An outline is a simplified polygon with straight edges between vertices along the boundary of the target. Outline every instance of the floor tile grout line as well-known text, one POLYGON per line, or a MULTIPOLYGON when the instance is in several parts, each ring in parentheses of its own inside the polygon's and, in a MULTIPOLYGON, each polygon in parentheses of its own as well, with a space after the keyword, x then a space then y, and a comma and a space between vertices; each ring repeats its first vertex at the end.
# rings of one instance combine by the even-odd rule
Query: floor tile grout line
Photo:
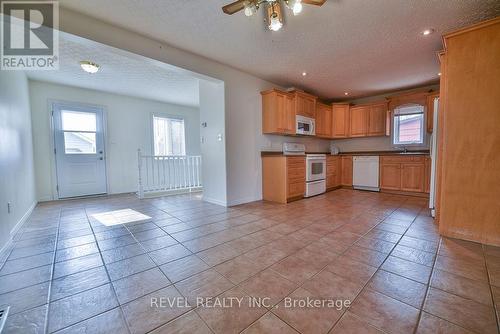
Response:
POLYGON ((416 334, 419 326, 422 315, 430 290, 434 272, 435 266, 441 246, 442 242, 442 238, 440 237, 439 239, 438 248, 435 255, 432 266, 431 271, 426 289, 419 313, 417 319, 417 324, 413 332, 415 334, 416 334))
MULTIPOLYGON (((222 292, 216 296, 214 298, 219 296, 228 291, 236 287, 243 290, 247 296, 249 296, 247 292, 242 288, 241 289, 241 284, 256 276, 265 270, 270 269, 274 265, 283 261, 287 258, 293 255, 300 250, 304 249, 311 244, 318 240, 312 240, 301 248, 279 260, 267 266, 258 272, 252 275, 243 281, 238 284, 234 284, 230 281, 234 286, 222 292)), ((301 287, 306 282, 301 282, 303 283, 297 285, 292 292, 284 297, 270 309, 266 308, 266 312, 262 316, 258 318, 243 330, 245 330, 262 317, 269 312, 273 313, 276 316, 291 327, 295 329, 300 333, 300 331, 293 326, 282 319, 276 314, 271 310, 279 303, 292 293, 301 287)), ((315 274, 311 276, 308 280, 312 279, 314 277, 324 270, 329 264, 328 263, 321 269, 315 274)), ((339 228, 348 224, 348 222, 346 222, 332 231, 332 232, 339 228)), ((290 280, 273 270, 273 272, 276 272, 278 275, 291 282, 290 280)), ((282 238, 281 237, 277 239, 269 242, 264 245, 268 245, 273 242, 282 238)), ((214 265, 213 269, 221 275, 227 279, 224 275, 216 270, 214 265)), ((219 264, 221 264, 229 261, 233 259, 229 259, 219 264)), ((308 226, 314 225, 314 220, 312 223, 307 225, 308 226)), ((353 219, 360 216, 362 213, 352 218, 353 219)), ((249 251, 239 254, 243 255, 249 251)), ((258 248, 262 246, 256 247, 258 248)))
MULTIPOLYGON (((313 221, 311 224, 307 225, 308 227, 309 226, 316 223, 318 221, 313 221)), ((235 240, 245 236, 246 235, 243 235, 241 236, 240 237, 235 239, 235 240)), ((259 216, 261 220, 262 218, 263 220, 262 216, 259 216)), ((279 224, 283 222, 278 222, 280 221, 276 222, 279 224)), ((245 253, 244 251, 243 253, 239 254, 241 255, 245 253)), ((286 234, 282 236, 282 237, 286 236, 286 234)), ((244 224, 240 224, 239 226, 243 225, 244 224)), ((302 228, 306 228, 307 227, 305 226, 302 228)), ((267 243, 269 243, 273 242, 271 241, 269 242, 267 243)), ((284 258, 280 260, 281 262, 284 258)), ((379 222, 379 223, 380 224, 382 221, 379 222)), ((273 265, 272 263, 271 267, 273 265)), ((305 245, 304 248, 306 247, 305 245)), ((375 251, 377 250, 372 250, 375 251)), ((294 253, 290 254, 291 255, 294 253)), ((352 219, 354 219, 353 217, 352 219)), ((268 227, 267 229, 269 229, 268 227)), ((265 230, 264 228, 263 230, 265 230)), ((247 235, 249 234, 245 234, 247 235)), ((279 262, 278 260, 277 262, 279 262)), ((248 250, 247 251, 248 253, 248 250)))
POLYGON ((57 246, 60 226, 61 211, 60 210, 59 213, 58 224, 56 232, 55 242, 52 261, 52 265, 49 284, 47 294, 47 308, 45 316, 44 329, 44 333, 48 333, 49 329, 50 311, 50 302, 52 290, 52 284, 55 271, 55 262, 57 250, 57 246))
MULTIPOLYGON (((327 264, 315 274, 310 277, 305 281, 300 284, 289 294, 283 298, 270 309, 269 311, 273 313, 277 317, 281 320, 300 333, 300 330, 280 317, 279 315, 272 311, 275 307, 277 305, 287 297, 300 288, 310 291, 302 287, 308 281, 312 279, 321 273, 326 270, 326 269, 331 263, 331 262, 327 264)), ((329 333, 335 326, 338 322, 348 310, 343 310, 340 316, 332 325, 328 330, 329 333)), ((358 217, 364 213, 361 213, 351 219, 347 222, 339 226, 334 230, 331 233, 340 228, 347 225, 358 217)), ((379 223, 371 228, 364 234, 360 238, 366 235, 385 219, 391 215, 388 215, 382 219, 379 223)), ((356 298, 366 286, 370 280, 368 280, 360 289, 351 304, 355 301, 356 298)), ((350 247, 345 250, 340 254, 337 254, 337 258, 339 256, 345 255, 348 249, 355 245, 356 241, 360 239, 358 238, 355 242, 350 245, 350 247)), ((254 323, 259 320, 262 316, 253 322, 254 323)), ((275 262, 278 263, 284 260, 284 259, 275 262)), ((313 240, 310 244, 316 241, 318 240, 313 240)), ((275 264, 274 262, 271 266, 275 264)), ((247 328, 251 326, 250 324, 247 328)), ((294 254, 290 254, 290 256, 294 254)), ((335 273, 331 273, 335 275, 335 273)))
MULTIPOLYGON (((376 272, 372 275, 370 277, 361 288, 356 295, 353 300, 352 300, 350 305, 354 304, 356 300, 365 288, 366 288, 370 289, 367 287, 373 277, 380 269, 390 255, 390 253, 385 256, 384 260, 377 268, 376 272)), ((401 204, 399 207, 394 210, 390 214, 386 216, 377 224, 368 230, 363 236, 367 235, 371 231, 376 228, 376 227, 400 208, 401 208, 401 204)), ((330 331, 335 327, 342 317, 348 310, 345 310, 342 314, 341 316, 333 325, 329 330, 330 331)), ((412 222, 405 231, 406 232, 410 227, 418 216, 419 214, 422 210, 419 210, 419 212, 412 221, 412 222)), ((352 245, 341 254, 343 255, 347 254, 346 253, 354 244, 352 245)), ((371 324, 364 321, 363 322, 368 324, 378 329, 380 329, 372 324, 371 324)), ((397 245, 404 235, 403 233, 399 239, 397 245)), ((355 260, 359 263, 361 261, 355 260)), ((394 299, 395 298, 389 297, 390 298, 394 299)), ((386 331, 381 330, 384 332, 386 331)))
MULTIPOLYGON (((122 318, 125 325, 129 334, 131 332, 123 310, 120 304, 114 287, 108 270, 103 259, 101 250, 99 246, 96 241, 96 245, 99 251, 99 255, 108 279, 109 281, 110 288, 112 289, 115 299, 117 303, 117 307, 120 309, 122 318)), ((88 220, 93 234, 94 240, 95 238, 95 234, 94 229, 88 217, 87 210, 85 207, 83 209, 88 220)), ((109 311, 111 310, 107 310, 103 312, 100 312, 99 314, 89 318, 81 320, 80 322, 83 321, 87 320, 104 313, 109 311)), ((68 327, 75 325, 73 324, 69 326, 68 327)))

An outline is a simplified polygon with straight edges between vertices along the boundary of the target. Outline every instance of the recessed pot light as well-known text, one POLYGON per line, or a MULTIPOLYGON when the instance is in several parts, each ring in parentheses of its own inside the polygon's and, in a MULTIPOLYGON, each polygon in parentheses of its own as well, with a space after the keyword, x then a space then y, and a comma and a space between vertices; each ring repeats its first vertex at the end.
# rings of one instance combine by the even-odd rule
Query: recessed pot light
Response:
POLYGON ((307 76, 307 72, 302 72, 302 76, 307 76))
POLYGON ((427 36, 433 33, 434 31, 434 29, 426 29, 421 32, 421 33, 423 36, 427 36))
POLYGON ((349 95, 349 92, 344 92, 344 95, 347 96, 349 95))
POLYGON ((93 62, 89 61, 80 61, 80 65, 83 70, 88 73, 93 74, 98 72, 100 67, 99 65, 93 62))
POLYGON ((438 76, 441 76, 442 73, 440 72, 439 71, 438 76))

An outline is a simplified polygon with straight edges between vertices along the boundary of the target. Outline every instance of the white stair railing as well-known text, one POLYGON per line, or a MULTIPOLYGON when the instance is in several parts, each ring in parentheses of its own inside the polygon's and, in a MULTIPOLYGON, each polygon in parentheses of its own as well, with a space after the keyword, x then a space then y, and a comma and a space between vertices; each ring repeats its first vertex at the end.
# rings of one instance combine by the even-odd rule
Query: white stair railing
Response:
POLYGON ((138 194, 139 198, 144 198, 145 194, 152 193, 157 193, 173 191, 190 191, 202 188, 201 169, 202 160, 200 156, 162 156, 142 155, 140 148, 138 151, 138 168, 139 172, 138 185, 138 194))

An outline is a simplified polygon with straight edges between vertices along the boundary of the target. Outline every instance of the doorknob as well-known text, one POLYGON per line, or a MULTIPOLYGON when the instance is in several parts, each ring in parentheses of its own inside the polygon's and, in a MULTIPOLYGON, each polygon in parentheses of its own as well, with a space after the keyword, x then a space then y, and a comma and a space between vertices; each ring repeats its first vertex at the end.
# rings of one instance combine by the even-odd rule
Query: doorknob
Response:
POLYGON ((103 154, 103 151, 101 150, 100 149, 99 154, 103 154))
POLYGON ((103 160, 103 157, 100 157, 99 160, 103 160))

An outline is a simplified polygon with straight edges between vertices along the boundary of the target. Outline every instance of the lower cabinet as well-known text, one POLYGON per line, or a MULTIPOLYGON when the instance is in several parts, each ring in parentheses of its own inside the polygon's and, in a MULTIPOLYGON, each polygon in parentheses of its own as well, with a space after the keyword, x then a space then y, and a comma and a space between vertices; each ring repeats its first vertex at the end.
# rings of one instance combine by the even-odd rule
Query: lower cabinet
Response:
POLYGON ((326 189, 329 190, 339 187, 341 184, 341 158, 338 156, 327 155, 326 172, 326 189))
POLYGON ((352 186, 353 178, 353 163, 352 156, 342 156, 341 159, 341 185, 344 186, 352 186))
POLYGON ((380 188, 390 190, 401 190, 401 163, 391 163, 383 162, 383 157, 380 166, 380 188))
POLYGON ((263 199, 269 201, 284 203, 303 198, 305 194, 305 156, 295 157, 289 157, 279 155, 275 156, 262 156, 263 182, 262 186, 263 190, 263 199))
POLYGON ((380 188, 384 190, 388 190, 410 192, 421 193, 428 192, 429 186, 429 181, 427 176, 426 161, 427 157, 419 156, 382 156, 380 162, 380 188))

